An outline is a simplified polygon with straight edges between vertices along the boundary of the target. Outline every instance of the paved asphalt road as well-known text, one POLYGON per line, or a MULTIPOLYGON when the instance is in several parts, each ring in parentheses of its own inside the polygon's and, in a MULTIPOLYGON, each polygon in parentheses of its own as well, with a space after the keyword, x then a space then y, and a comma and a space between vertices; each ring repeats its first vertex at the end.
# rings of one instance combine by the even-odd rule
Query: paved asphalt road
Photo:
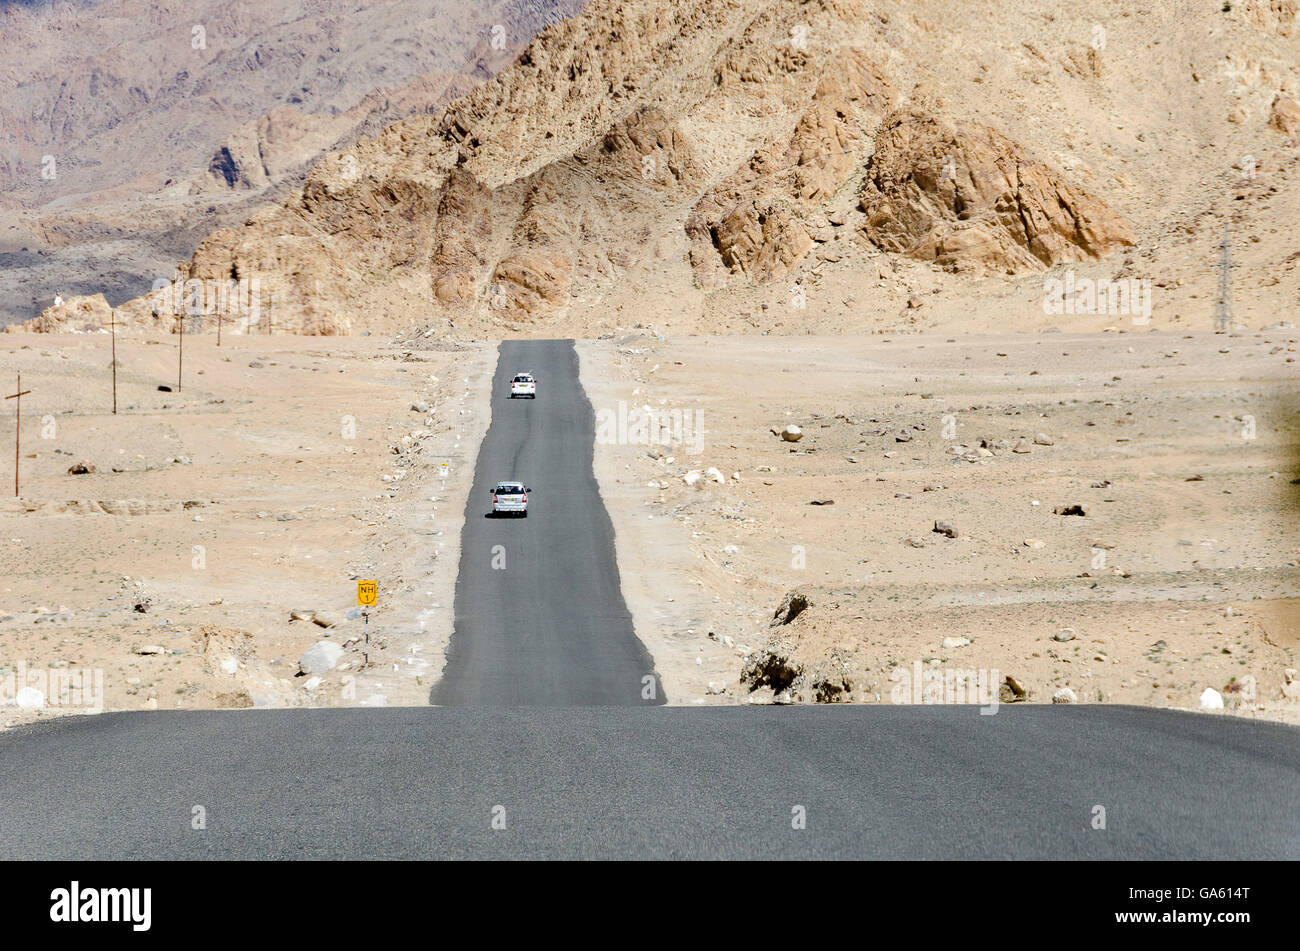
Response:
POLYGON ((486 709, 443 708, 139 712, 53 720, 0 734, 0 859, 563 857, 802 858, 1300 858, 1300 730, 1230 718, 1124 707, 1004 706, 992 717, 968 707, 838 707, 486 709), (207 829, 190 829, 193 806, 205 807, 207 829), (1106 808, 1106 830, 1089 827, 1096 804, 1106 808), (807 829, 791 829, 795 806, 806 808, 807 829), (491 829, 494 806, 504 807, 505 830, 491 829))
POLYGON ((0 859, 564 857, 805 858, 1300 858, 1300 729, 1231 718, 1112 706, 1004 706, 990 717, 971 707, 662 707, 641 700, 642 678, 653 673, 622 603, 609 523, 591 474, 592 412, 577 383, 576 355, 568 342, 503 344, 491 428, 480 452, 466 528, 449 663, 426 708, 143 712, 60 718, 0 734, 0 859), (485 520, 494 480, 520 478, 535 489, 527 520, 485 520), (539 375, 538 401, 502 401, 507 377, 520 368, 539 375), (491 569, 493 545, 504 545, 507 568, 491 569), (194 806, 205 807, 206 829, 191 829, 194 806), (1091 828, 1098 805, 1105 809, 1105 830, 1091 828), (492 829, 495 807, 504 809, 505 829, 492 829), (791 828, 801 806, 807 828, 791 828))
POLYGON ((503 341, 493 385, 491 424, 479 450, 472 489, 467 504, 455 604, 455 625, 443 676, 431 689, 430 702, 439 705, 498 705, 558 706, 663 704, 665 698, 651 658, 636 635, 621 590, 611 527, 592 469, 595 427, 593 410, 578 380, 578 359, 572 341, 503 341), (530 487, 528 517, 489 518, 492 486, 503 480, 518 480, 530 487), (532 371, 537 378, 537 399, 509 399, 510 379, 519 371, 532 371))

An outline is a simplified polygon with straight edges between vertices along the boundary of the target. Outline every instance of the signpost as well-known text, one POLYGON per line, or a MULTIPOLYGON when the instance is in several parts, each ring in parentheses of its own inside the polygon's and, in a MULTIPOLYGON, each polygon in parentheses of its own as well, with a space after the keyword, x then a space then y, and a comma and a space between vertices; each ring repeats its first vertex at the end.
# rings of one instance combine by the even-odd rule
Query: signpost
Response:
POLYGON ((377 595, 378 585, 376 580, 357 580, 357 604, 363 608, 363 616, 365 620, 365 636, 364 667, 369 668, 369 653, 368 608, 377 604, 377 595))
POLYGON ((17 385, 15 394, 7 395, 5 399, 16 399, 15 459, 15 470, 14 475, 15 497, 19 497, 19 477, 20 443, 21 403, 21 397, 31 392, 30 390, 23 391, 21 384, 21 374, 17 373, 17 385))

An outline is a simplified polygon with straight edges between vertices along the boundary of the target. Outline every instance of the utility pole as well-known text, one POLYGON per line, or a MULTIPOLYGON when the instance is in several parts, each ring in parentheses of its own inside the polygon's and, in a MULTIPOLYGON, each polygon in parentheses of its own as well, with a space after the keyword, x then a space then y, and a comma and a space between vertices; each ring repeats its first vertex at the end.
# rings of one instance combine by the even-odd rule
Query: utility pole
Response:
POLYGON ((181 392, 182 384, 183 356, 183 350, 184 328, 185 320, 188 315, 184 314, 175 315, 179 325, 178 331, 179 335, 178 342, 178 369, 177 392, 181 392))
POLYGON ((21 402, 21 397, 31 392, 30 390, 23 391, 21 384, 21 374, 20 371, 17 375, 17 385, 15 394, 7 395, 5 399, 16 399, 15 459, 14 485, 15 489, 15 498, 19 497, 19 472, 20 450, 21 402))
POLYGON ((121 324, 116 319, 116 313, 114 310, 108 323, 112 336, 112 386, 113 414, 117 415, 116 380, 116 370, 117 366, 115 344, 115 327, 121 324))
POLYGON ((1218 297, 1216 303, 1214 318, 1216 333, 1226 333, 1233 329, 1235 322, 1232 310, 1231 277, 1231 262, 1228 232, 1226 228, 1220 245, 1218 297))

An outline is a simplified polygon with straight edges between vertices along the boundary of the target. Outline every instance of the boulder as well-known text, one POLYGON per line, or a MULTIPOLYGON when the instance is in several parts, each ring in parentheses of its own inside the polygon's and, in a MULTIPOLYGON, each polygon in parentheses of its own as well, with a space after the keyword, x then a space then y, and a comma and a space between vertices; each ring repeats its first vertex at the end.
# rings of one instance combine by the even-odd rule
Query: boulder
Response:
POLYGON ((1269 120, 1269 126, 1289 136, 1296 134, 1300 129, 1300 101, 1278 93, 1273 102, 1269 120))
POLYGON ((339 645, 327 640, 321 640, 306 651, 299 660, 299 667, 301 674, 323 676, 332 671, 342 656, 343 648, 339 645))

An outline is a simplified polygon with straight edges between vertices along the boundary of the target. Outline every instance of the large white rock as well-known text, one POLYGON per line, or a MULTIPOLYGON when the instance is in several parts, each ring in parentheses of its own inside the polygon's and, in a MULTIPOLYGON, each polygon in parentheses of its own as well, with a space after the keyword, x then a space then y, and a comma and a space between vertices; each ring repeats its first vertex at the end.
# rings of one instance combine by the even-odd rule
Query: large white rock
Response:
POLYGON ((42 709, 45 704, 45 697, 41 690, 31 687, 23 687, 16 692, 15 701, 19 709, 28 710, 42 709))
POLYGON ((1200 695, 1199 704, 1201 709, 1212 710, 1219 710, 1224 708, 1223 698, 1219 692, 1212 688, 1206 688, 1204 692, 1200 695))
POLYGON ((300 660, 300 670, 306 675, 326 675, 332 670, 342 656, 344 648, 326 639, 318 642, 306 651, 300 660))
POLYGON ((790 442, 796 442, 803 438, 803 434, 800 428, 794 425, 787 425, 781 432, 781 438, 790 442))

